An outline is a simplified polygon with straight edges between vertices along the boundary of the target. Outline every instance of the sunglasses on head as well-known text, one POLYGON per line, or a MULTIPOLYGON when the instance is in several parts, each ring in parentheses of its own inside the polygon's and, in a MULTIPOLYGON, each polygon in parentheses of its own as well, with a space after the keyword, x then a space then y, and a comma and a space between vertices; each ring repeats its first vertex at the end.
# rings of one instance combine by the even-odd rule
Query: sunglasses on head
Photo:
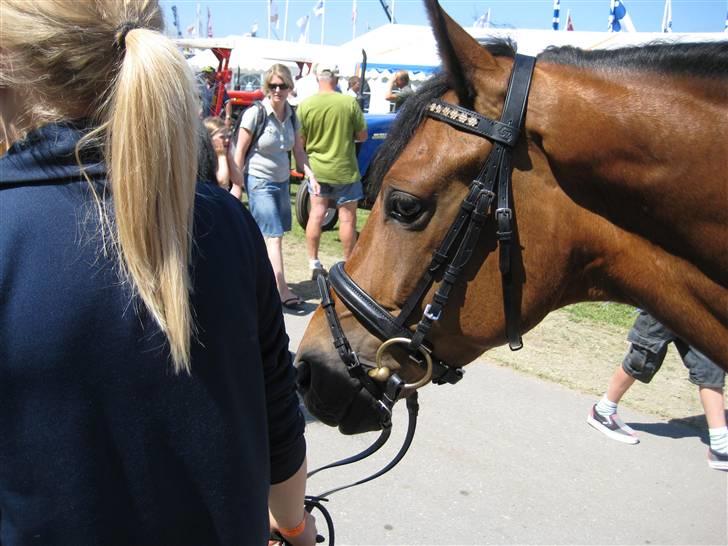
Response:
POLYGON ((273 91, 274 90, 281 90, 281 91, 290 89, 288 85, 284 83, 280 84, 269 84, 269 89, 273 91))

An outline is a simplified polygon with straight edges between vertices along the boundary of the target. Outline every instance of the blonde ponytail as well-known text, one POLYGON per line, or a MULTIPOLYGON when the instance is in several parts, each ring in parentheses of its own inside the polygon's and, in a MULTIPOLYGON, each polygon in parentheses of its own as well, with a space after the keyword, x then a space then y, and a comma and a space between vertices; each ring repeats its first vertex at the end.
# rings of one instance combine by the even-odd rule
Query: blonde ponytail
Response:
POLYGON ((23 133, 46 122, 87 117, 99 128, 78 145, 104 134, 106 161, 114 214, 108 213, 103 199, 98 202, 103 227, 118 257, 121 273, 168 339, 174 371, 190 371, 190 347, 195 328, 190 305, 191 280, 189 271, 197 159, 199 107, 192 72, 173 43, 161 34, 162 18, 155 0, 2 0, 0 23, 0 83, 28 96, 25 111, 18 113, 12 121, 23 133))
POLYGON ((183 57, 169 40, 157 32, 144 29, 133 29, 126 34, 125 55, 113 90, 107 132, 107 162, 113 198, 119 252, 124 270, 150 313, 168 337, 175 371, 189 370, 190 344, 193 323, 189 302, 190 285, 189 268, 198 140, 196 130, 198 106, 191 73, 183 57))

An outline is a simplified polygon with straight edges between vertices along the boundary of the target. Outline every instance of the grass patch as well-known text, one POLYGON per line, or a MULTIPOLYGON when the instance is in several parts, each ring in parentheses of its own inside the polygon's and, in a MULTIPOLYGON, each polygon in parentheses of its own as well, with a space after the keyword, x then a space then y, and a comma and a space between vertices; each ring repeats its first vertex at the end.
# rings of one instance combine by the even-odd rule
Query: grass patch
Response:
POLYGON ((631 327, 635 320, 637 311, 634 307, 624 304, 609 302, 585 302, 567 306, 564 309, 572 321, 577 322, 588 321, 627 329, 631 327))

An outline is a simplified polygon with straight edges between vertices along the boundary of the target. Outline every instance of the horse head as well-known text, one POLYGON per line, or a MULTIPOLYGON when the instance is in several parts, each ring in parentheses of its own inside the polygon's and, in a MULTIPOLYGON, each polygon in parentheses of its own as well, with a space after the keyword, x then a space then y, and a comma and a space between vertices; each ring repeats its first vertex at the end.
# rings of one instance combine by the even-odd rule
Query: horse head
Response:
MULTIPOLYGON (((484 49, 432 0, 425 2, 442 62, 443 72, 405 103, 376 163, 373 179, 378 192, 374 206, 346 268, 332 272, 334 286, 333 309, 352 350, 382 389, 391 371, 409 384, 397 396, 405 396, 424 379, 446 381, 488 349, 508 342, 517 349, 520 335, 537 324, 552 310, 577 301, 608 300, 639 304, 718 361, 728 366, 725 267, 719 244, 698 246, 692 241, 702 233, 673 222, 673 202, 661 201, 650 210, 651 220, 644 219, 651 186, 658 178, 664 190, 681 196, 687 191, 666 165, 699 167, 705 181, 722 176, 715 165, 681 156, 664 132, 635 131, 620 113, 600 116, 592 105, 612 93, 651 97, 667 89, 662 72, 639 74, 628 85, 614 81, 632 61, 640 71, 655 58, 630 51, 605 68, 600 56, 574 60, 551 57, 533 70, 525 120, 517 140, 507 140, 510 89, 521 73, 518 58, 506 42, 484 49), (465 206, 476 210, 477 244, 465 245, 466 260, 434 268, 432 255, 459 253, 468 228, 458 231, 446 253, 442 249, 465 206), (398 333, 414 340, 424 322, 426 333, 413 350, 402 340, 378 355, 383 340, 398 333), (497 188, 474 184, 490 177, 490 168, 512 171, 507 184, 496 183, 497 188), (493 166, 491 152, 509 143, 507 161, 493 166), (667 298, 659 283, 669 282, 673 295, 667 298), (430 370, 424 354, 431 355, 437 370, 430 370), (467 128, 488 125, 487 135, 467 128), (647 81, 653 90, 643 94, 641 84, 647 81)), ((334 346, 323 308, 315 313, 298 350, 299 389, 309 410, 322 421, 350 434, 379 429, 377 390, 350 374, 334 346)), ((727 211, 715 203, 720 184, 711 182, 703 193, 693 192, 685 201, 700 230, 711 229, 719 238, 728 235, 727 211)), ((703 80, 700 100, 717 115, 725 116, 725 105, 717 100, 721 81, 703 80)), ((699 89, 678 75, 682 93, 699 89)), ((726 152, 724 142, 711 144, 714 154, 726 152)), ((660 123, 674 123, 668 115, 660 123)), ((676 102, 663 99, 673 109, 676 102)))
MULTIPOLYGON (((346 274, 385 310, 398 315, 428 267, 430 255, 440 246, 469 191, 469 184, 476 177, 493 145, 484 137, 459 130, 427 116, 426 108, 436 98, 497 119, 503 106, 515 52, 506 44, 500 45, 504 57, 498 57, 482 47, 433 2, 426 3, 443 63, 443 73, 405 103, 373 175, 378 191, 377 200, 346 268, 346 274)), ((492 218, 484 223, 479 241, 462 271, 462 278, 452 289, 444 312, 427 336, 427 351, 452 368, 461 368, 488 348, 505 342, 502 284, 497 255, 496 225, 492 218)), ((319 309, 312 319, 298 353, 299 387, 309 410, 327 424, 339 426, 343 433, 354 433, 379 428, 372 396, 356 378, 350 377, 332 345, 323 311, 319 309)), ((338 298, 334 299, 343 331, 360 359, 373 367, 382 340, 365 327, 338 298)), ((388 368, 400 374, 408 383, 417 383, 425 373, 422 363, 413 362, 405 347, 394 347, 381 357, 388 368)), ((427 287, 403 326, 412 330, 436 288, 427 287)), ((517 170, 532 170, 525 143, 518 144, 513 160, 517 170)), ((518 288, 524 276, 516 232, 515 257, 512 273, 518 288)), ((437 274, 436 282, 441 281, 445 271, 437 274)), ((520 287, 514 297, 521 301, 520 287)))

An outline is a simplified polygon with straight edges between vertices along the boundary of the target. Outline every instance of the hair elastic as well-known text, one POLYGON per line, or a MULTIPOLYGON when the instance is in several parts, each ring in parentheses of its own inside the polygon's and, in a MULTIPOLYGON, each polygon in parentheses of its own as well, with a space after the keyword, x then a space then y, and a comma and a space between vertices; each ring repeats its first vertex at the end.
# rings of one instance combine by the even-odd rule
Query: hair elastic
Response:
POLYGON ((115 33, 116 38, 114 44, 117 49, 124 51, 126 46, 126 42, 125 44, 127 34, 132 30, 141 27, 136 23, 130 22, 126 22, 117 27, 116 34, 115 33))

